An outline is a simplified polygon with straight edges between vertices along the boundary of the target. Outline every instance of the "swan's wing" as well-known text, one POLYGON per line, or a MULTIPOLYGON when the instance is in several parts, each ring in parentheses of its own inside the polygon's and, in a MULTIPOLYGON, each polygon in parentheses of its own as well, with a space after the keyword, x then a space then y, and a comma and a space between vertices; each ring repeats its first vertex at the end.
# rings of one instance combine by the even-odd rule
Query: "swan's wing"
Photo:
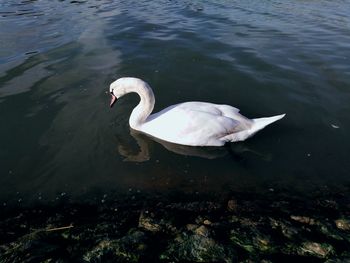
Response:
POLYGON ((205 102, 186 102, 176 105, 176 106, 184 109, 191 110, 195 110, 217 115, 225 116, 230 117, 228 116, 233 116, 238 113, 239 113, 240 109, 227 105, 216 104, 205 102))
POLYGON ((249 119, 239 113, 241 111, 237 108, 233 107, 229 105, 220 104, 216 104, 204 102, 187 102, 180 104, 176 105, 176 107, 179 107, 188 110, 206 113, 214 115, 221 116, 229 118, 238 122, 239 124, 240 125, 235 128, 235 132, 250 128, 252 124, 252 120, 249 119))
POLYGON ((188 110, 199 112, 207 113, 213 115, 226 117, 236 121, 236 125, 232 131, 233 132, 237 132, 245 130, 250 128, 253 122, 253 121, 247 118, 239 113, 240 109, 233 107, 229 105, 220 104, 216 104, 204 102, 185 102, 187 103, 178 104, 178 107, 188 110))
POLYGON ((160 139, 171 142, 180 144, 193 145, 218 145, 223 144, 218 139, 228 134, 240 129, 240 122, 222 115, 218 109, 205 107, 187 107, 190 105, 173 105, 149 117, 142 127, 142 131, 160 139))

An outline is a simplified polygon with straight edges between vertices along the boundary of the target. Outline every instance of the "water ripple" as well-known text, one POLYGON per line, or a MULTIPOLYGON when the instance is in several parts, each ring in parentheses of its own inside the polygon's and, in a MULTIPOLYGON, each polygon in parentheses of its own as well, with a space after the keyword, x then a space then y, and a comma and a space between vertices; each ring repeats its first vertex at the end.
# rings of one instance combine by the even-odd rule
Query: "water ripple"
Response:
POLYGON ((117 1, 109 0, 73 1, 30 1, 14 0, 0 2, 0 121, 5 124, 0 129, 0 153, 1 165, 0 192, 36 189, 66 192, 64 188, 83 189, 97 185, 125 185, 135 183, 149 185, 149 174, 162 179, 165 173, 180 184, 184 179, 183 170, 189 171, 185 177, 208 176, 224 184, 233 182, 233 174, 239 178, 249 177, 254 181, 275 180, 277 175, 289 182, 296 182, 298 176, 308 178, 311 183, 320 180, 346 179, 350 168, 348 158, 350 122, 348 116, 350 105, 350 1, 329 1, 261 1, 255 0, 235 1, 143 0, 117 1), (156 93, 156 111, 171 104, 187 100, 201 100, 236 105, 248 117, 259 117, 287 112, 287 119, 244 144, 245 148, 254 150, 226 154, 220 159, 203 162, 199 159, 175 155, 186 150, 167 151, 170 147, 154 144, 152 140, 147 141, 149 162, 137 165, 123 162, 123 156, 138 156, 132 152, 137 146, 128 129, 128 115, 137 102, 137 98, 131 95, 122 99, 112 112, 108 107, 108 85, 112 80, 125 75, 139 76, 149 82, 156 93), (246 153, 265 152, 268 159, 246 153), (336 124, 336 131, 330 124, 336 124))

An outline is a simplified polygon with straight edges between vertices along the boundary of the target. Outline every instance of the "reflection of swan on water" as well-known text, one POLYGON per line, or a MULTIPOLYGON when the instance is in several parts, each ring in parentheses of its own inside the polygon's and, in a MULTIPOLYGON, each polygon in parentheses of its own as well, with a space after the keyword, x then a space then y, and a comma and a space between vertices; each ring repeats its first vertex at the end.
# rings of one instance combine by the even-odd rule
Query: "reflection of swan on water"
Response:
POLYGON ((246 146, 240 145, 241 144, 231 146, 223 147, 197 147, 180 145, 167 142, 160 140, 156 138, 150 138, 146 135, 142 133, 132 129, 130 129, 130 134, 135 140, 140 150, 136 153, 130 150, 132 147, 118 140, 118 149, 119 154, 125 157, 124 161, 138 162, 142 162, 147 161, 151 159, 152 150, 152 146, 155 141, 160 144, 165 148, 170 151, 180 155, 204 158, 207 159, 214 159, 224 157, 230 154, 234 159, 238 159, 247 153, 249 153, 259 157, 266 161, 269 161, 270 156, 251 149, 246 146))
MULTIPOLYGON (((134 109, 130 117, 129 122, 131 128, 147 134, 160 140, 182 145, 195 146, 222 146, 227 142, 233 142, 242 141, 254 135, 254 134, 268 125, 284 117, 285 114, 267 118, 249 119, 240 114, 238 109, 231 106, 202 102, 190 102, 182 103, 170 106, 157 113, 150 115, 154 107, 155 100, 153 92, 149 85, 145 82, 136 78, 121 78, 110 85, 110 92, 112 97, 110 105, 112 107, 116 100, 126 94, 132 92, 136 92, 140 97, 140 102, 134 109)), ((177 151, 183 151, 182 147, 177 147, 177 151)))
MULTIPOLYGON (((227 147, 197 147, 181 145, 166 142, 156 138, 151 138, 155 141, 160 144, 165 148, 170 151, 181 155, 199 157, 208 159, 212 159, 219 158, 225 156, 229 153, 227 147)), ((132 129, 130 129, 130 135, 134 138, 137 143, 139 147, 139 152, 135 154, 130 151, 130 147, 126 145, 118 144, 118 150, 119 154, 125 157, 124 161, 128 161, 139 162, 148 161, 151 157, 151 150, 153 142, 149 137, 142 133, 132 129)))

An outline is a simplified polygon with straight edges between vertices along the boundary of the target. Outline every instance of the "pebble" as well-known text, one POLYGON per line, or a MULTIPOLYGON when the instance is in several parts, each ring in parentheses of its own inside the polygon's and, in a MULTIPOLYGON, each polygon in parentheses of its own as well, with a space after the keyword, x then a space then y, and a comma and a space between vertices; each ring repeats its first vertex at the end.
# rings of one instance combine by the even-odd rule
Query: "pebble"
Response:
POLYGON ((313 225, 315 224, 315 220, 309 217, 305 216, 297 216, 291 215, 290 218, 295 221, 305 224, 313 225))
POLYGON ((331 245, 327 244, 322 244, 315 242, 304 242, 301 247, 299 251, 299 254, 302 255, 310 255, 315 256, 319 258, 326 258, 328 255, 333 253, 334 251, 333 247, 331 245))
POLYGON ((187 224, 186 227, 187 230, 190 231, 194 231, 198 226, 199 225, 193 224, 187 224))
POLYGON ((336 227, 339 229, 344 230, 350 230, 350 220, 344 219, 339 219, 335 220, 336 227))
POLYGON ((203 225, 201 226, 197 228, 196 228, 194 232, 199 235, 206 237, 208 237, 209 233, 208 229, 204 226, 203 225))
POLYGON ((237 201, 235 200, 229 200, 227 206, 228 211, 232 212, 236 212, 237 210, 237 201))
POLYGON ((207 220, 204 220, 203 224, 206 225, 210 225, 213 223, 211 221, 206 219, 207 220))

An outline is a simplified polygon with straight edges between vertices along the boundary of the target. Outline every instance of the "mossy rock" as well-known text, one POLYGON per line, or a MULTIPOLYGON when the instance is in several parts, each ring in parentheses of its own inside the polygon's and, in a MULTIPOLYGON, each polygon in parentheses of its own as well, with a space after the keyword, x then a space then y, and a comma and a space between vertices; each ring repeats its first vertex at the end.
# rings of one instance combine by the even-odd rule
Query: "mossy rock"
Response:
POLYGON ((130 233, 122 238, 114 240, 105 239, 100 241, 93 249, 89 251, 82 257, 85 262, 105 262, 106 260, 110 260, 107 262, 138 262, 140 258, 144 253, 147 247, 145 243, 146 238, 144 233, 140 231, 136 231, 132 230, 130 233))
POLYGON ((167 249, 160 257, 161 260, 167 261, 184 262, 182 261, 201 262, 232 262, 235 257, 235 252, 231 249, 226 248, 211 238, 202 235, 196 234, 189 234, 183 233, 182 235, 177 237, 174 242, 169 245, 167 249))
POLYGON ((301 246, 297 249, 297 253, 302 256, 312 256, 320 258, 329 258, 330 256, 335 254, 334 248, 330 245, 325 243, 309 242, 303 242, 301 246))
POLYGON ((266 254, 272 253, 276 251, 276 248, 272 241, 270 237, 261 233, 261 232, 254 228, 251 232, 245 231, 240 230, 240 231, 233 229, 230 233, 230 239, 233 243, 235 245, 241 248, 250 253, 268 253, 266 254))
POLYGON ((341 218, 334 221, 334 222, 337 228, 345 231, 349 231, 350 233, 350 219, 345 218, 341 218))

